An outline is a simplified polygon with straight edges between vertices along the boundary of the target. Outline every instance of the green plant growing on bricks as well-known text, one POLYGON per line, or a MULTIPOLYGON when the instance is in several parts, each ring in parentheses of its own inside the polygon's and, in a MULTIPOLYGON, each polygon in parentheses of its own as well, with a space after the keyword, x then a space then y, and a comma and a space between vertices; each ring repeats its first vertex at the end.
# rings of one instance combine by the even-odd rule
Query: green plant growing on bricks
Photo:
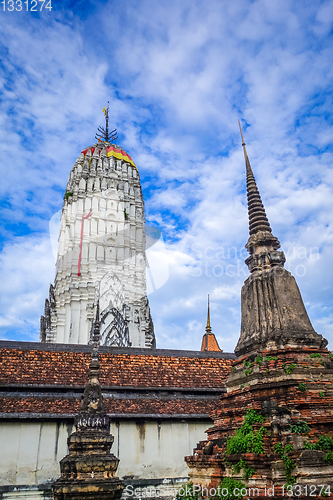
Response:
POLYGON ((270 360, 278 361, 279 357, 278 359, 278 356, 273 357, 271 356, 265 356, 267 357, 263 360, 266 361, 272 361, 270 360))
POLYGON ((289 429, 291 433, 300 434, 305 434, 309 432, 310 432, 310 428, 306 422, 307 421, 300 421, 290 425, 289 429))
POLYGON ((324 461, 330 465, 333 465, 333 453, 330 451, 329 450, 324 458, 324 461))
POLYGON ((263 446, 263 437, 266 432, 267 431, 262 425, 259 430, 254 432, 252 424, 257 423, 263 423, 265 418, 253 409, 247 409, 242 426, 237 430, 233 436, 228 438, 225 455, 248 453, 255 453, 262 454, 264 453, 263 446))
POLYGON ((193 483, 190 481, 187 483, 179 489, 177 493, 176 492, 175 500, 198 500, 198 492, 194 491, 193 488, 193 483))
POLYGON ((216 498, 220 500, 233 500, 242 499, 243 495, 241 494, 241 490, 246 488, 245 484, 240 481, 235 479, 231 477, 224 477, 219 486, 220 493, 216 495, 216 498), (239 493, 237 496, 234 491, 238 491, 239 493))
POLYGON ((246 480, 254 475, 255 471, 252 467, 249 466, 245 460, 241 459, 236 464, 232 466, 232 472, 233 474, 238 473, 243 469, 243 473, 242 478, 246 480))
POLYGON ((288 367, 284 362, 282 365, 282 366, 284 370, 287 374, 291 374, 296 366, 296 364, 295 363, 291 363, 288 367))
POLYGON ((284 448, 284 453, 290 453, 294 451, 293 445, 291 444, 286 444, 284 448))
POLYGON ((327 463, 331 465, 333 465, 333 438, 329 435, 322 435, 317 441, 313 443, 306 441, 304 442, 303 447, 305 449, 314 450, 327 451, 327 452, 323 460, 327 463))
POLYGON ((295 465, 294 461, 290 459, 291 458, 287 456, 287 453, 289 453, 293 451, 293 447, 291 444, 287 444, 284 448, 281 442, 279 442, 274 445, 274 451, 280 456, 284 463, 285 473, 288 485, 292 485, 295 483, 296 479, 295 477, 291 475, 291 471, 295 466, 295 465))

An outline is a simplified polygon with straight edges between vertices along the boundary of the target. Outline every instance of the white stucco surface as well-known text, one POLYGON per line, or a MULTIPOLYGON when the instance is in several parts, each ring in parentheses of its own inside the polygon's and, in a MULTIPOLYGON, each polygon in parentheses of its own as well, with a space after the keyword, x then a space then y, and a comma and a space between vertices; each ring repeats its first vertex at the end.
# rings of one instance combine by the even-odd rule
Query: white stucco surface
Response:
MULTIPOLYGON (((173 421, 169 420, 140 422, 122 420, 111 424, 111 432, 114 437, 114 443, 111 451, 120 458, 120 462, 117 475, 129 479, 152 479, 185 477, 189 474, 184 459, 184 455, 190 455, 198 441, 205 439, 205 431, 211 424, 210 420, 202 421, 173 421)), ((43 484, 51 482, 60 476, 59 462, 67 453, 67 439, 73 430, 72 426, 65 423, 49 422, 0 422, 0 441, 1 445, 0 462, 0 486, 14 485, 23 486, 43 484)), ((20 491, 3 493, 3 498, 16 498, 33 500, 41 497, 38 491, 23 491, 20 487, 20 491)))
POLYGON ((96 310, 97 296, 99 299, 101 322, 101 344, 106 345, 142 347, 154 347, 154 335, 146 289, 146 261, 145 252, 146 242, 144 205, 138 172, 135 165, 123 160, 108 156, 106 143, 101 143, 85 150, 76 161, 70 173, 60 219, 60 224, 55 282, 49 293, 42 319, 41 341, 74 344, 87 344, 91 336, 91 329, 96 310))

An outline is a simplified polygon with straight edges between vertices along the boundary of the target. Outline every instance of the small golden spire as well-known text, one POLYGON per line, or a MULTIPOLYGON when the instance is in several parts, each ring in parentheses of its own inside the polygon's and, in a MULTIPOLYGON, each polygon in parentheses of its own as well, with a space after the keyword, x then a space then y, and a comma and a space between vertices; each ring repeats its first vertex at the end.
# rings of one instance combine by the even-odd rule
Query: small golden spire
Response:
POLYGON ((222 351, 219 347, 218 343, 212 330, 210 324, 210 311, 209 298, 209 294, 208 296, 208 306, 207 319, 207 323, 206 330, 203 336, 201 348, 201 351, 222 351))
POLYGON ((210 319, 210 315, 209 300, 209 293, 208 296, 208 307, 207 320, 206 333, 211 333, 210 319))

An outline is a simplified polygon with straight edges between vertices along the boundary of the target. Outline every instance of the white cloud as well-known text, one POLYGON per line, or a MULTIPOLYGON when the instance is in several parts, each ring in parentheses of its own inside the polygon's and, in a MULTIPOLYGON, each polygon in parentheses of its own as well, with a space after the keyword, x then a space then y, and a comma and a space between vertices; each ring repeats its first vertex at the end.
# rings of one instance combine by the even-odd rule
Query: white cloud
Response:
POLYGON ((11 339, 37 340, 39 336, 39 318, 43 312, 44 301, 47 296, 49 283, 54 280, 54 264, 50 242, 48 237, 36 237, 19 238, 14 244, 8 244, 2 249, 0 260, 0 272, 1 276, 0 287, 1 304, 0 309, 0 329, 2 337, 6 337, 10 335, 11 339))

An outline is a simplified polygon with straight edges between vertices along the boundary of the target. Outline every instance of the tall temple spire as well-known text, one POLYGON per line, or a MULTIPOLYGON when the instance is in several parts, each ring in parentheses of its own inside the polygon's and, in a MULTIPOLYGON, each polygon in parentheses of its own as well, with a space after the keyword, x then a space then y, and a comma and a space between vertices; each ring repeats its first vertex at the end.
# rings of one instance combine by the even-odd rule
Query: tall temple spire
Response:
POLYGON ((209 298, 209 293, 208 296, 208 305, 207 318, 206 333, 211 333, 212 329, 211 331, 210 320, 210 315, 209 298))
POLYGON ((327 345, 325 339, 314 331, 304 306, 301 295, 294 277, 284 268, 285 258, 283 251, 278 251, 280 244, 279 240, 273 235, 255 180, 247 153, 241 127, 239 122, 246 167, 248 211, 250 236, 245 246, 250 254, 245 262, 248 266, 251 274, 244 283, 241 296, 242 310, 241 335, 235 350, 237 356, 282 348, 303 346, 320 347, 327 345))
POLYGON ((218 351, 222 352, 222 351, 219 346, 216 338, 214 333, 212 331, 210 323, 210 312, 209 297, 209 293, 208 295, 208 299, 207 320, 206 329, 202 339, 201 351, 218 351))
POLYGON ((283 252, 276 252, 280 247, 280 241, 273 235, 259 192, 248 156, 240 122, 238 119, 242 141, 246 168, 247 194, 249 225, 249 232, 250 236, 246 247, 251 256, 245 261, 249 268, 250 272, 261 271, 277 265, 284 266, 285 258, 283 252))
POLYGON ((268 220, 256 183, 250 163, 247 153, 246 146, 243 135, 241 126, 240 121, 238 121, 241 135, 246 167, 247 189, 248 210, 249 220, 249 227, 250 235, 258 233, 260 231, 265 231, 272 232, 268 220))
POLYGON ((106 125, 97 135, 99 142, 82 150, 71 171, 65 193, 61 215, 55 282, 50 288, 41 322, 40 341, 75 344, 91 344, 96 307, 95 296, 99 289, 100 325, 100 345, 124 347, 156 347, 155 338, 147 294, 146 265, 146 241, 144 205, 138 170, 131 156, 118 145, 109 143, 115 138, 109 128, 109 108, 104 109, 106 125))

